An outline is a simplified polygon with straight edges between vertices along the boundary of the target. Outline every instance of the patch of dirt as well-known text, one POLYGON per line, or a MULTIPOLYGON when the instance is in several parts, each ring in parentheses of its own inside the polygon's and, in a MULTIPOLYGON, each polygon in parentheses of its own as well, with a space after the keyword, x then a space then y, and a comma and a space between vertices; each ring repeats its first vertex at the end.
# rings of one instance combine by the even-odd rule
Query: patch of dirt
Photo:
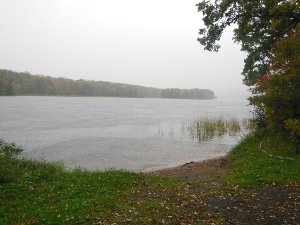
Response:
POLYGON ((210 159, 212 160, 207 160, 199 162, 190 162, 183 165, 172 168, 165 169, 149 172, 147 174, 157 175, 161 176, 172 177, 183 179, 194 180, 205 182, 213 181, 214 180, 227 174, 227 170, 226 165, 228 161, 227 157, 219 157, 221 158, 210 159))

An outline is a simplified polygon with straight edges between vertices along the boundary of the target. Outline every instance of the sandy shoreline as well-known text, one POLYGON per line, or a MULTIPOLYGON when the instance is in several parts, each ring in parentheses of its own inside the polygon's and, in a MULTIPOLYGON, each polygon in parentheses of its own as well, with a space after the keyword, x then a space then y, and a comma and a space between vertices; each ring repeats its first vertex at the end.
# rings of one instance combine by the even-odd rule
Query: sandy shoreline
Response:
POLYGON ((197 180, 208 181, 213 180, 219 177, 225 176, 228 172, 227 168, 226 167, 228 161, 228 157, 226 156, 221 156, 223 157, 219 157, 211 159, 195 162, 192 161, 175 167, 170 168, 166 168, 148 172, 143 172, 144 174, 148 174, 162 176, 179 178, 197 180))

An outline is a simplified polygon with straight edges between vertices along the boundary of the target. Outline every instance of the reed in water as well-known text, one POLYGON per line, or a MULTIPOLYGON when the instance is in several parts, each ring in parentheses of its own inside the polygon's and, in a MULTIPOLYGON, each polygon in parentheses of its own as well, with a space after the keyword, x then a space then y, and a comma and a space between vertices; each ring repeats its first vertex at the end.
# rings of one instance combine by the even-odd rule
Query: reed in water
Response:
POLYGON ((211 118, 201 118, 192 120, 187 123, 186 127, 185 127, 189 134, 191 138, 195 139, 196 137, 199 141, 203 141, 212 139, 216 137, 220 137, 226 135, 226 134, 231 135, 233 136, 238 134, 243 130, 250 130, 252 125, 251 121, 248 119, 239 120, 236 118, 224 119, 224 117, 220 116, 221 117, 211 118))

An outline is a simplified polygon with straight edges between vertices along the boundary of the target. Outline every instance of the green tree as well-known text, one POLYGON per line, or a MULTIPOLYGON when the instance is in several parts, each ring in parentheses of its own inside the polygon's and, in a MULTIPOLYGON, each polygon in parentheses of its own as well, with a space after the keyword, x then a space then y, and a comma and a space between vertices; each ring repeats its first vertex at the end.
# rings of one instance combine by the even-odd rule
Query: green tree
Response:
POLYGON ((235 23, 238 27, 234 29, 234 40, 242 45, 242 50, 248 54, 245 60, 245 64, 243 72, 245 84, 255 85, 252 89, 253 96, 249 99, 251 104, 255 106, 254 116, 258 124, 266 126, 271 131, 277 131, 289 132, 290 136, 296 143, 300 143, 300 31, 300 4, 299 0, 254 0, 250 1, 240 0, 217 0, 213 3, 204 0, 198 4, 198 9, 203 15, 203 20, 206 27, 199 31, 200 36, 198 40, 208 51, 218 51, 220 47, 218 43, 222 35, 223 30, 228 26, 235 23))
POLYGON ((250 98, 250 103, 256 107, 261 106, 264 112, 268 128, 274 131, 288 131, 295 142, 299 144, 300 138, 300 62, 300 26, 298 26, 293 30, 289 31, 284 38, 275 43, 271 53, 270 61, 271 65, 269 69, 270 73, 265 75, 258 79, 252 91, 254 96, 250 98))
POLYGON ((255 83, 256 79, 262 75, 268 73, 268 69, 270 65, 270 52, 276 42, 284 38, 288 32, 296 28, 300 21, 300 5, 299 0, 253 0, 249 1, 245 0, 220 0, 210 1, 204 0, 197 4, 199 10, 203 15, 203 20, 205 28, 200 29, 198 41, 203 45, 206 50, 213 51, 218 51, 220 47, 218 43, 225 28, 235 23, 238 27, 234 29, 234 41, 241 44, 241 50, 246 52, 247 54, 243 71, 244 79, 245 83, 255 83))

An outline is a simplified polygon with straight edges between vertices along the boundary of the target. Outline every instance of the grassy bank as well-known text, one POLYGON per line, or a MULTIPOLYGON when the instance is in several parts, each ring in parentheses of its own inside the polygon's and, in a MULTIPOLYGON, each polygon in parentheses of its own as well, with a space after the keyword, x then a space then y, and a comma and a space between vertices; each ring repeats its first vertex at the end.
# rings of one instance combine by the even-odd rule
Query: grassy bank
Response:
MULTIPOLYGON (((194 191, 185 181, 132 173, 124 171, 90 172, 78 169, 70 171, 64 169, 61 165, 22 159, 18 159, 12 154, 5 155, 5 151, 0 152, 0 172, 1 176, 0 189, 0 224, 114 224, 173 224, 179 221, 189 221, 196 224, 205 219, 210 220, 214 219, 204 214, 203 207, 193 195, 194 191)), ((12 152, 15 146, 6 145, 12 152)))
POLYGON ((84 224, 178 224, 179 220, 183 224, 191 224, 210 223, 214 221, 217 224, 221 224, 222 219, 219 214, 211 215, 206 211, 199 188, 188 182, 165 178, 119 171, 97 172, 87 172, 79 170, 71 171, 66 171, 60 168, 60 166, 45 163, 18 161, 18 169, 24 170, 19 175, 18 179, 0 185, 0 224, 84 224))
POLYGON ((274 183, 281 184, 287 184, 300 183, 300 155, 295 154, 295 145, 284 137, 282 134, 262 134, 258 132, 246 136, 229 154, 229 164, 228 162, 229 175, 222 180, 231 184, 247 185, 258 184, 270 184, 274 183), (261 141, 264 150, 273 156, 267 155, 261 151, 260 146, 261 141))
POLYGON ((10 155, 0 154, 1 165, 0 170, 0 218, 1 224, 131 224, 212 224, 224 224, 224 215, 220 213, 210 213, 207 201, 211 196, 222 195, 237 192, 235 188, 237 184, 242 186, 271 184, 294 185, 300 184, 300 156, 293 153, 293 145, 285 140, 282 136, 262 136, 257 134, 248 136, 229 153, 228 176, 223 177, 214 183, 223 185, 213 185, 209 179, 209 183, 187 180, 182 180, 120 171, 90 172, 77 169, 70 171, 64 169, 61 165, 18 159, 10 155), (267 151, 274 155, 288 156, 296 160, 281 160, 269 157, 259 151, 259 142, 264 139, 264 146, 267 151))

